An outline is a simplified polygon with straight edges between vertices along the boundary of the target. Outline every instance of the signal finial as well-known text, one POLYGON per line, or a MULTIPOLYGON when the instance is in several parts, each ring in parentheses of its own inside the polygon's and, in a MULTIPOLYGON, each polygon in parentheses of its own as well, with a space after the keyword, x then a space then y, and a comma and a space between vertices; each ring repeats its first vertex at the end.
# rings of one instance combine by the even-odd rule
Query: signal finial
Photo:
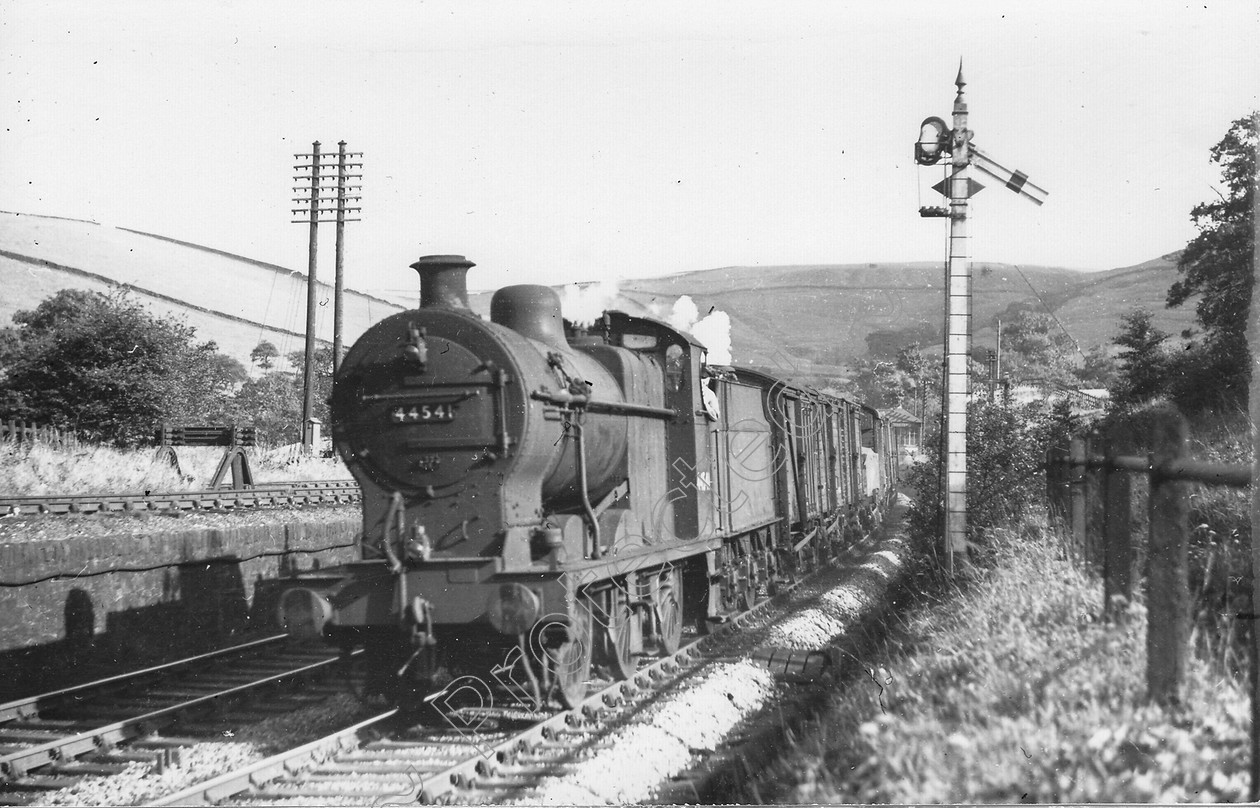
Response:
POLYGON ((954 114, 966 113, 967 109, 966 105, 963 99, 963 89, 966 85, 962 71, 962 60, 960 56, 960 61, 959 68, 955 83, 957 88, 957 92, 954 104, 954 114))

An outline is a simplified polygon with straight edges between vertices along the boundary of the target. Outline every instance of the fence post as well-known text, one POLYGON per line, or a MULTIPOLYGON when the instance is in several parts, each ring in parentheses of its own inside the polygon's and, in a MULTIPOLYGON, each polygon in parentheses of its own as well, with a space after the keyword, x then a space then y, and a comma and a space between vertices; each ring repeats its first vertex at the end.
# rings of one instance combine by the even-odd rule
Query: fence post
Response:
POLYGON ((1148 622, 1147 645, 1147 671, 1148 697, 1161 704, 1178 704, 1180 699, 1180 688, 1184 673, 1186 646, 1188 641, 1189 593, 1187 565, 1188 505, 1186 494, 1187 483, 1165 477, 1161 472, 1162 466, 1186 455, 1188 432, 1185 420, 1173 406, 1166 405, 1155 410, 1151 438, 1149 572, 1147 583, 1148 622))
POLYGON ((1086 456, 1086 444, 1083 437, 1076 436, 1071 438, 1069 450, 1069 478, 1070 488, 1069 493, 1070 505, 1069 510, 1071 543, 1074 554, 1079 554, 1077 558, 1089 559, 1086 529, 1087 512, 1086 505, 1086 487, 1087 477, 1085 464, 1086 456))
POLYGON ((1106 435, 1104 452, 1107 463, 1103 470, 1104 508, 1104 612, 1114 617, 1116 595, 1122 596, 1127 601, 1132 599, 1131 561, 1131 481, 1127 472, 1111 467, 1114 458, 1132 449, 1132 442, 1128 439, 1129 431, 1127 427, 1117 424, 1106 435))
MULTIPOLYGON (((1102 524, 1104 491, 1102 481, 1103 469, 1086 465, 1083 473, 1085 514, 1084 519, 1085 530, 1086 554, 1091 568, 1101 575, 1105 566, 1102 524)), ((1085 438, 1084 455, 1083 460, 1087 462, 1098 454, 1102 439, 1097 430, 1092 430, 1085 438)))

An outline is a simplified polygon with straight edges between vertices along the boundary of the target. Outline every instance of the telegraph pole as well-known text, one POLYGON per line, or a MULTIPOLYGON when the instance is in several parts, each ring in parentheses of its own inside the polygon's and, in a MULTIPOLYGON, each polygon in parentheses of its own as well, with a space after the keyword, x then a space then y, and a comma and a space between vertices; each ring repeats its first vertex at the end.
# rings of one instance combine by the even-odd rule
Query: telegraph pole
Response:
POLYGON ((345 221, 359 221, 358 216, 347 218, 347 212, 358 214, 362 207, 346 205, 349 201, 360 202, 360 185, 349 185, 350 180, 361 179, 361 173, 349 173, 348 168, 362 168, 362 163, 348 163, 347 157, 362 157, 362 152, 345 152, 346 141, 340 141, 335 167, 330 161, 332 155, 321 155, 319 140, 312 143, 312 152, 295 154, 298 160, 309 159, 309 163, 298 162, 294 181, 310 183, 293 187, 294 192, 303 194, 292 199, 298 207, 291 210, 294 215, 307 214, 307 218, 293 219, 293 223, 309 223, 307 315, 303 380, 302 443, 309 453, 315 440, 310 426, 314 408, 315 368, 315 327, 317 308, 316 272, 319 222, 336 221, 336 257, 334 299, 334 336, 333 359, 334 373, 340 364, 342 344, 343 250, 344 226, 345 221), (337 182, 335 196, 331 191, 321 191, 321 180, 335 178, 337 182), (327 219, 325 214, 336 214, 334 219, 327 219))
POLYGON ((946 570, 952 575, 955 567, 955 554, 964 552, 967 546, 967 407, 970 396, 968 365, 972 328, 972 278, 967 229, 968 199, 985 187, 970 177, 971 166, 1005 183, 1007 188, 1041 205, 1047 193, 1029 182, 1026 175, 1003 168, 972 144, 973 133, 968 128, 968 109, 963 97, 964 80, 960 61, 950 129, 940 117, 929 117, 923 121, 915 152, 916 163, 927 166, 935 165, 948 154, 953 172, 933 188, 949 199, 949 207, 921 207, 920 216, 948 218, 950 222, 948 255, 945 268, 945 379, 942 411, 944 442, 942 473, 945 526, 946 570))
POLYGON ((334 376, 339 368, 342 356, 343 296, 343 270, 346 182, 347 177, 346 166, 346 143, 343 139, 339 142, 338 161, 338 187, 335 240, 335 267, 333 368, 334 376))

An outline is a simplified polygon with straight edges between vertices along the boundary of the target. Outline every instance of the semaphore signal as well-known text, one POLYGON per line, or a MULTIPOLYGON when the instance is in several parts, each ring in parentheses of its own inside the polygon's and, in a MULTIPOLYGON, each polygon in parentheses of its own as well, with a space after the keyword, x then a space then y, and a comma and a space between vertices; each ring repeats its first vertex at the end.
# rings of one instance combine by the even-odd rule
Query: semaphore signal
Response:
POLYGON ((949 251, 946 264, 945 349, 945 380, 942 413, 945 442, 942 479, 945 508, 945 546, 948 570, 953 573, 955 552, 965 552, 967 525, 967 405, 970 397, 968 367, 971 344, 971 273, 966 227, 968 199, 986 187, 969 175, 971 167, 1000 182, 1008 189, 1040 205, 1046 200, 1047 192, 1031 182, 1023 172, 1006 169, 973 145, 973 131, 968 129, 968 109, 963 97, 964 80, 960 61, 951 129, 940 117, 929 117, 922 122, 919 138, 915 145, 915 160, 919 165, 932 166, 948 156, 953 170, 949 176, 932 188, 949 199, 949 207, 927 206, 920 208, 920 216, 950 218, 949 251))

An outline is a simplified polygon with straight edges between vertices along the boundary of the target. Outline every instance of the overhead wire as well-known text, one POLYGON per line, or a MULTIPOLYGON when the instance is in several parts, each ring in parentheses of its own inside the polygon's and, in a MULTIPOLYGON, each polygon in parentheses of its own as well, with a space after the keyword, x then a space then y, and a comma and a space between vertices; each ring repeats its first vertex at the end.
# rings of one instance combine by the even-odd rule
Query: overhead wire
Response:
POLYGON ((1049 316, 1053 319, 1060 329, 1072 343, 1075 349, 1082 359, 1087 359, 1075 337, 1069 332, 1055 313, 1045 302, 1038 291, 1024 273, 1021 267, 1016 264, 1012 264, 1038 300, 1049 316))
MULTIPOLYGON (((1083 360, 1087 358, 1079 343, 1045 301, 1040 293, 1018 264, 1010 264, 1016 271, 1033 294, 1042 308, 1053 320, 1058 327, 1072 344, 1074 349, 1083 360)), ((970 234, 971 247, 975 244, 974 225, 970 234)), ((981 263, 972 258, 973 265, 981 263)))
POLYGON ((277 281, 280 273, 277 271, 273 271, 271 284, 263 316, 260 322, 258 341, 261 343, 266 329, 271 303, 274 295, 275 287, 277 281))

